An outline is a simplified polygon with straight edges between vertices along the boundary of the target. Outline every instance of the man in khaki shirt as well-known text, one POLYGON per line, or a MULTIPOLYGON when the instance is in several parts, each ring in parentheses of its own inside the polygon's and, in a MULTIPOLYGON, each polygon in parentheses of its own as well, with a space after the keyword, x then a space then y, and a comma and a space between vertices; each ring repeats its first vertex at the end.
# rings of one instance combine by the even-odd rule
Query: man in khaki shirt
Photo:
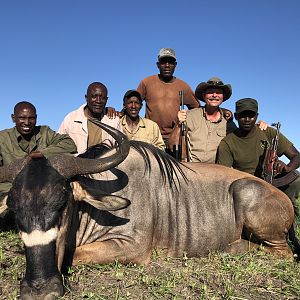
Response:
POLYGON ((142 98, 139 92, 135 90, 130 90, 125 93, 123 100, 123 108, 124 116, 121 118, 122 130, 125 133, 129 140, 134 140, 143 141, 152 144, 157 147, 164 151, 165 145, 160 132, 158 125, 154 122, 148 119, 139 117, 139 113, 142 107, 142 98))
MULTIPOLYGON (((197 87, 195 91, 196 97, 201 101, 205 102, 205 106, 188 111, 184 110, 179 111, 178 114, 179 124, 186 122, 187 129, 189 140, 190 157, 193 162, 215 163, 217 149, 221 141, 227 134, 232 132, 237 128, 233 120, 233 114, 227 109, 220 108, 220 105, 225 101, 229 99, 232 93, 232 89, 230 84, 224 84, 221 79, 217 77, 213 77, 206 82, 201 82, 197 87)), ((264 122, 260 120, 259 125, 260 129, 265 130, 268 125, 264 122)))

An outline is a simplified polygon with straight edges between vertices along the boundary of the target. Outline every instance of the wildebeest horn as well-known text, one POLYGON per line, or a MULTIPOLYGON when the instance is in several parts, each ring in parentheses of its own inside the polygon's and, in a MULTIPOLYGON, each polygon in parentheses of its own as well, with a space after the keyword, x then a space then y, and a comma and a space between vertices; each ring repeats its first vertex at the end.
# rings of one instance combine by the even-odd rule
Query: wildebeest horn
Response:
POLYGON ((27 157, 15 160, 10 164, 9 165, 0 167, 0 182, 8 182, 12 183, 13 182, 15 178, 27 163, 30 158, 30 157, 27 156, 27 157))
POLYGON ((118 151, 111 156, 97 159, 89 159, 69 156, 63 155, 50 157, 49 160, 51 164, 60 174, 66 178, 70 178, 76 175, 82 175, 86 174, 99 173, 112 168, 116 166, 122 162, 127 156, 129 152, 130 147, 129 142, 127 138, 123 133, 116 129, 110 126, 95 120, 93 122, 109 133, 118 143, 118 151))

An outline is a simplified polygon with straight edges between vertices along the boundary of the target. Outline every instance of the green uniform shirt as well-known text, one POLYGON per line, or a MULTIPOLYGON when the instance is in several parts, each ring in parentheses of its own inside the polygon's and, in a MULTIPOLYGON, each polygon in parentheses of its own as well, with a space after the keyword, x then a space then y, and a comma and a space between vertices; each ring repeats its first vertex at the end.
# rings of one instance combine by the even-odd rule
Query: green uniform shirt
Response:
MULTIPOLYGON (((22 138, 22 137, 15 127, 13 128, 0 131, 0 166, 8 165, 13 161, 24 157, 30 153, 35 151, 39 151, 47 158, 52 155, 66 153, 76 153, 76 146, 72 139, 66 134, 59 134, 50 129, 48 126, 37 126, 34 130, 34 134, 29 142, 22 138)), ((0 192, 8 192, 11 187, 11 183, 0 183, 0 192)))
MULTIPOLYGON (((262 169, 266 151, 271 144, 272 140, 275 137, 276 129, 268 127, 267 130, 263 131, 256 126, 255 131, 246 137, 241 137, 237 136, 237 130, 225 137, 221 142, 218 149, 217 159, 217 163, 254 175, 261 178, 262 176, 262 169)), ((282 156, 285 151, 293 144, 283 135, 279 134, 277 154, 278 156, 282 156)))

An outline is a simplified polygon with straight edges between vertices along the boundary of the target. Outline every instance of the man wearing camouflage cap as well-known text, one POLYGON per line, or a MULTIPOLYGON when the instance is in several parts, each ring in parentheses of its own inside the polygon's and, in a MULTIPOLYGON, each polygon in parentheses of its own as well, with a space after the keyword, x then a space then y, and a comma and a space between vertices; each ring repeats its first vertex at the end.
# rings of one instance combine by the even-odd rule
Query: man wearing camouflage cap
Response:
POLYGON ((193 92, 188 84, 173 75, 177 64, 175 52, 172 48, 163 48, 159 51, 157 65, 160 74, 147 77, 141 81, 137 89, 140 93, 146 102, 146 118, 147 118, 157 123, 159 127, 166 146, 166 151, 170 153, 168 147, 168 138, 173 128, 177 122, 177 113, 180 108, 180 102, 179 91, 184 91, 184 104, 190 109, 199 107, 199 103, 195 97, 193 92))

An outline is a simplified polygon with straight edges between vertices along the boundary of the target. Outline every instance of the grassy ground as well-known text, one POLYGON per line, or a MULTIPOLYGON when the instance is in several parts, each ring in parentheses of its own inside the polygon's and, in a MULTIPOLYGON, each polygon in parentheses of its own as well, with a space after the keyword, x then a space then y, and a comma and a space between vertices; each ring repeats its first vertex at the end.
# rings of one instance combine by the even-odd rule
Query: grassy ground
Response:
MULTIPOLYGON (((93 299, 97 300, 112 299, 116 300, 127 299, 205 299, 209 300, 226 299, 253 300, 262 299, 266 300, 275 299, 300 299, 300 263, 276 258, 261 251, 232 256, 221 253, 212 253, 206 258, 170 258, 164 257, 158 252, 153 253, 152 261, 147 267, 132 265, 123 266, 117 262, 109 265, 84 265, 69 268, 68 276, 64 276, 66 295, 60 299, 68 300, 73 299, 93 299)), ((25 270, 25 260, 22 243, 16 231, 0 232, 0 299, 18 299, 20 281, 23 277, 25 270)), ((296 236, 300 237, 300 225, 298 227, 296 236)), ((298 197, 297 206, 300 202, 300 197, 298 197)), ((300 223, 298 218, 296 224, 300 223)))
MULTIPOLYGON (((300 299, 300 263, 275 258, 260 251, 254 253, 232 256, 219 253, 212 253, 206 258, 189 259, 185 257, 175 259, 163 257, 160 253, 153 253, 153 259, 149 266, 145 267, 133 265, 124 266, 118 263, 107 265, 86 265, 69 268, 69 274, 65 278, 67 294, 61 299, 211 299, 300 299)), ((19 283, 25 271, 25 262, 22 245, 17 233, 13 232, 0 232, 0 299, 17 299, 19 291, 19 283)))

